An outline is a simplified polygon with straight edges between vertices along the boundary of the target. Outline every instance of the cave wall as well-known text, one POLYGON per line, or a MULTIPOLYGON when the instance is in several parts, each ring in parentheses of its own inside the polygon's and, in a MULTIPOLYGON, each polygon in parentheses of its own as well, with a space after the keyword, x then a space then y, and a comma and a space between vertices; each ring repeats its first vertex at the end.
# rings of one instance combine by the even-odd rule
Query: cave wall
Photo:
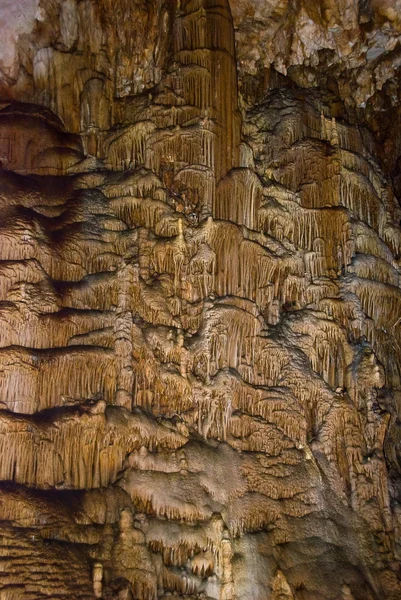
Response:
POLYGON ((332 3, 301 3, 212 0, 26 1, 1 7, 0 106, 0 513, 1 599, 106 599, 156 600, 173 596, 213 600, 398 600, 401 596, 401 448, 400 444, 401 374, 400 204, 398 198, 399 126, 398 47, 401 25, 396 3, 332 3))

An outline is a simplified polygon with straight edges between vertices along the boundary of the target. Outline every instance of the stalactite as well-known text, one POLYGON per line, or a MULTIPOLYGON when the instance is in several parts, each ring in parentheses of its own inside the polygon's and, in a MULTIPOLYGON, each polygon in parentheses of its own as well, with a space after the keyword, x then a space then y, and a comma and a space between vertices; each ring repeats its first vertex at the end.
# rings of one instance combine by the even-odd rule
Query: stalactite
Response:
POLYGON ((379 197, 377 198, 375 192, 362 176, 352 172, 346 172, 342 174, 340 188, 341 204, 350 210, 351 214, 357 219, 365 223, 377 232, 382 220, 382 208, 379 197))
POLYGON ((369 23, 363 9, 347 29, 341 29, 344 17, 329 0, 320 15, 311 6, 269 7, 225 0, 45 2, 35 17, 35 31, 16 35, 18 71, 7 77, 0 113, 0 480, 1 560, 5 569, 0 582, 0 598, 131 598, 153 600, 174 597, 225 600, 240 598, 397 600, 400 517, 398 513, 400 348, 401 297, 399 292, 400 220, 392 145, 376 121, 375 103, 383 100, 378 70, 369 71, 377 22, 396 32, 397 22, 373 8, 369 23), (365 28, 366 66, 373 82, 366 111, 343 98, 354 70, 363 79, 354 31, 365 28), (345 77, 335 60, 344 37, 351 66, 345 77), (294 37, 280 24, 283 10, 298 32, 294 37), (380 150, 363 119, 384 136, 380 150), (274 56, 271 40, 292 40, 274 56), (247 57, 242 46, 245 29, 253 42, 247 57), (327 40, 324 52, 308 51, 320 39, 327 40), (327 37, 318 33, 327 20, 327 37), (328 59, 332 66, 321 76, 328 59))
POLYGON ((16 412, 31 413, 45 409, 81 401, 87 398, 95 398, 99 394, 111 402, 114 396, 116 381, 115 359, 111 351, 83 346, 79 348, 73 347, 60 351, 54 352, 43 350, 34 352, 16 347, 1 349, 1 361, 4 371, 9 374, 1 380, 2 403, 10 409, 16 412), (16 361, 22 364, 16 369, 12 367, 16 361), (65 373, 63 378, 57 377, 60 372, 65 373))
POLYGON ((232 171, 229 176, 221 181, 217 188, 215 206, 213 212, 214 218, 230 221, 240 225, 244 225, 251 229, 256 229, 256 217, 259 207, 261 191, 262 187, 254 172, 247 169, 232 171), (233 195, 235 199, 235 204, 233 201, 233 195))
POLYGON ((107 161, 110 168, 114 170, 125 170, 132 169, 145 164, 146 150, 146 143, 150 135, 156 128, 152 122, 142 121, 120 131, 118 131, 111 135, 105 140, 107 161))
POLYGON ((286 210, 275 208, 269 212, 264 208, 260 214, 261 225, 267 232, 282 241, 287 239, 307 252, 307 269, 313 279, 331 274, 332 276, 340 270, 350 264, 354 251, 354 242, 350 223, 346 213, 340 210, 328 209, 324 210, 300 209, 293 205, 290 213, 288 205, 286 210))

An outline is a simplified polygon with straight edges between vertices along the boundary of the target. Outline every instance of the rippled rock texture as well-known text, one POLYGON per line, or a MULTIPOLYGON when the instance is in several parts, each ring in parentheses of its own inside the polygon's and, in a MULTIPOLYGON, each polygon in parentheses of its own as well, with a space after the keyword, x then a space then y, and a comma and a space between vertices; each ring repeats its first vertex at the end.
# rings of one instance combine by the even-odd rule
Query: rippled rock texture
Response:
POLYGON ((174 597, 203 600, 398 600, 401 596, 401 344, 399 153, 398 97, 400 16, 398 2, 291 2, 262 0, 150 0, 25 1, 0 8, 7 34, 2 41, 0 127, 0 444, 1 600, 86 599, 153 600, 174 597))

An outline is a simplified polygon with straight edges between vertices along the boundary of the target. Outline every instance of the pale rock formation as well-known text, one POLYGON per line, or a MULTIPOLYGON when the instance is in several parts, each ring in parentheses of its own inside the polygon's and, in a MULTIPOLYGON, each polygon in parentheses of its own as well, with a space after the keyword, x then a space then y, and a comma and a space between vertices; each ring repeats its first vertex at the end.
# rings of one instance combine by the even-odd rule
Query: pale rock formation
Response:
POLYGON ((401 435, 401 328, 399 163, 400 129, 389 125, 399 114, 399 38, 401 26, 398 2, 284 2, 280 0, 165 0, 25 1, 0 17, 9 31, 1 43, 0 176, 0 513, 1 599, 77 599, 162 600, 174 597, 203 600, 396 600, 401 597, 401 435))

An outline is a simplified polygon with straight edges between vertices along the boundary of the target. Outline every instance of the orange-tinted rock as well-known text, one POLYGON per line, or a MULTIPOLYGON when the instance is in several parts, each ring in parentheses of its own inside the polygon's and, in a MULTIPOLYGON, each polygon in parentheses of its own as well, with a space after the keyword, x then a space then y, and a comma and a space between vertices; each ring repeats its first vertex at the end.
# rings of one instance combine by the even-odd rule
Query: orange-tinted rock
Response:
POLYGON ((297 3, 239 0, 44 2, 39 6, 26 0, 23 20, 11 9, 1 69, 0 152, 0 513, 1 599, 156 599, 176 597, 207 600, 398 600, 401 596, 400 570, 401 498, 400 410, 401 374, 400 208, 397 196, 397 132, 389 131, 391 115, 397 115, 398 93, 390 93, 400 68, 394 51, 401 28, 395 3, 297 3), (392 150, 384 162, 380 139, 392 150))

